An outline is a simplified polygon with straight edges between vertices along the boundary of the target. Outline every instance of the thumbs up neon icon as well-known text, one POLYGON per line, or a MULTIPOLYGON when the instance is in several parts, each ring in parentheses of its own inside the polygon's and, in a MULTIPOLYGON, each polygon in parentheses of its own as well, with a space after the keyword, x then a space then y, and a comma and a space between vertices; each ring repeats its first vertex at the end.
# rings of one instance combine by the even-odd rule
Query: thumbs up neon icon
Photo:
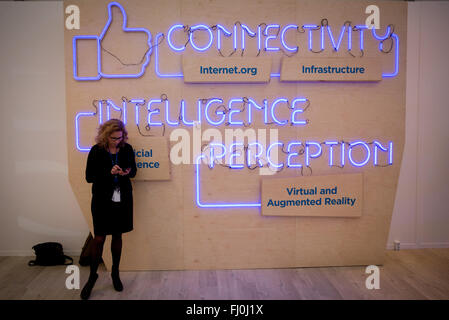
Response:
POLYGON ((152 37, 150 31, 144 28, 127 28, 127 16, 123 7, 118 2, 112 2, 108 4, 108 20, 100 35, 99 36, 91 35, 74 36, 72 41, 73 53, 73 71, 74 79, 80 81, 94 81, 103 78, 140 78, 143 74, 150 61, 150 56, 152 52, 151 43, 152 37), (122 30, 125 32, 145 32, 148 38, 147 42, 149 49, 146 53, 139 73, 131 74, 107 74, 102 71, 101 48, 101 43, 105 36, 112 22, 112 7, 115 6, 119 8, 122 14, 123 18, 122 30), (77 42, 81 40, 95 40, 97 49, 97 74, 94 76, 78 76, 78 61, 77 42))

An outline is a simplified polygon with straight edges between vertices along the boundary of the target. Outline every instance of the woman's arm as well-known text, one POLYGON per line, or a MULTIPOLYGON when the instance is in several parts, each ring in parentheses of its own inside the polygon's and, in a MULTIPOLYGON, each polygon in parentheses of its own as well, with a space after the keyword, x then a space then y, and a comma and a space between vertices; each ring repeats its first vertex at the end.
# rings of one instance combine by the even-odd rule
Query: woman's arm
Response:
POLYGON ((105 166, 100 164, 99 157, 99 147, 95 146, 91 148, 88 156, 86 168, 86 181, 89 183, 96 183, 98 182, 113 179, 109 169, 105 166))
POLYGON ((129 168, 131 169, 128 175, 129 175, 129 178, 134 178, 137 172, 136 162, 135 159, 135 155, 133 149, 131 145, 127 145, 129 146, 128 150, 128 154, 127 156, 129 163, 129 168))
POLYGON ((95 182, 96 178, 96 156, 95 147, 92 147, 89 152, 86 167, 86 173, 85 171, 86 176, 86 180, 88 183, 92 183, 95 182))

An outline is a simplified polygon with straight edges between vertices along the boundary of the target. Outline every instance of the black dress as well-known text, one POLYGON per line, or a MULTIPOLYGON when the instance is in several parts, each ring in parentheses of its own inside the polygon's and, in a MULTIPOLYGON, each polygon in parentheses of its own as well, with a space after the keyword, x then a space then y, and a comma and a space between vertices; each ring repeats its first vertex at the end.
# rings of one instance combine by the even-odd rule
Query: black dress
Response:
POLYGON ((89 153, 86 168, 86 179, 88 183, 93 183, 92 188, 92 197, 91 208, 95 235, 105 235, 121 233, 125 233, 133 230, 133 202, 132 187, 130 179, 134 177, 137 171, 134 152, 132 146, 126 143, 125 146, 120 148, 117 155, 112 155, 105 149, 100 147, 98 144, 92 147, 89 153), (112 175, 111 170, 116 159, 119 166, 124 170, 131 167, 130 173, 126 176, 112 175), (117 183, 120 189, 120 202, 113 202, 112 199, 114 188, 117 183))

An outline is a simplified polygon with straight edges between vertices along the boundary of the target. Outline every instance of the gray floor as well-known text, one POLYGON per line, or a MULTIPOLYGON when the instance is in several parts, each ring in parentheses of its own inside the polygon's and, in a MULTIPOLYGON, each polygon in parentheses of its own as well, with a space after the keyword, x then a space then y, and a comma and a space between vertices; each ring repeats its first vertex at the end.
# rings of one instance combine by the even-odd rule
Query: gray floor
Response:
MULTIPOLYGON (((268 299, 281 300, 312 299, 449 299, 449 249, 420 249, 415 250, 387 251, 386 263, 380 267, 380 290, 368 290, 364 284, 368 276, 363 266, 345 267, 278 269, 234 270, 175 271, 122 272, 121 277, 125 288, 123 292, 115 292, 108 272, 100 265, 99 277, 90 299, 150 299, 154 300, 183 299, 216 299, 221 300, 268 299)), ((41 267, 30 267, 26 264, 33 257, 0 257, 0 299, 46 299, 79 299, 80 290, 68 290, 65 285, 68 275, 65 266, 41 267)), ((80 267, 81 289, 89 273, 89 267, 80 267)), ((74 257, 76 263, 79 257, 74 257)))

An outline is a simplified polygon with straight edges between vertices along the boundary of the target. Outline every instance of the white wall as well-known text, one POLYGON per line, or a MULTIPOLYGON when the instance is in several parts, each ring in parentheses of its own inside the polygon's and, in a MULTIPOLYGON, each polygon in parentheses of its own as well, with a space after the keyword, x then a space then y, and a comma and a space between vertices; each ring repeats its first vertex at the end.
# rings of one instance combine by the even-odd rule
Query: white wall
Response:
MULTIPOLYGON (((68 181, 63 46, 63 2, 0 2, 0 108, 1 112, 0 141, 0 185, 0 255, 32 255, 31 247, 37 242, 56 241, 63 243, 65 252, 73 255, 79 253, 89 231, 68 181)), ((449 126, 445 123, 449 118, 448 87, 449 63, 445 61, 449 48, 446 34, 449 29, 449 3, 445 2, 409 3, 407 82, 407 97, 406 142, 397 195, 389 239, 389 248, 394 240, 401 240, 401 248, 436 247, 449 247, 449 210, 445 200, 449 195, 449 170, 446 163, 449 153, 449 126)))
POLYGON ((79 253, 89 231, 68 181, 65 98, 65 93, 62 2, 0 2, 0 68, 1 72, 0 85, 0 142, 0 182, 1 186, 0 199, 0 255, 32 255, 31 247, 36 243, 48 241, 57 241, 62 243, 66 252, 70 254, 79 253))
POLYGON ((449 67, 448 57, 449 49, 448 33, 449 29, 449 2, 410 2, 408 6, 407 74, 406 133, 406 141, 397 194, 389 238, 389 248, 395 239, 402 241, 400 248, 449 247, 449 170, 448 166, 449 150, 449 87, 448 83, 449 67))

